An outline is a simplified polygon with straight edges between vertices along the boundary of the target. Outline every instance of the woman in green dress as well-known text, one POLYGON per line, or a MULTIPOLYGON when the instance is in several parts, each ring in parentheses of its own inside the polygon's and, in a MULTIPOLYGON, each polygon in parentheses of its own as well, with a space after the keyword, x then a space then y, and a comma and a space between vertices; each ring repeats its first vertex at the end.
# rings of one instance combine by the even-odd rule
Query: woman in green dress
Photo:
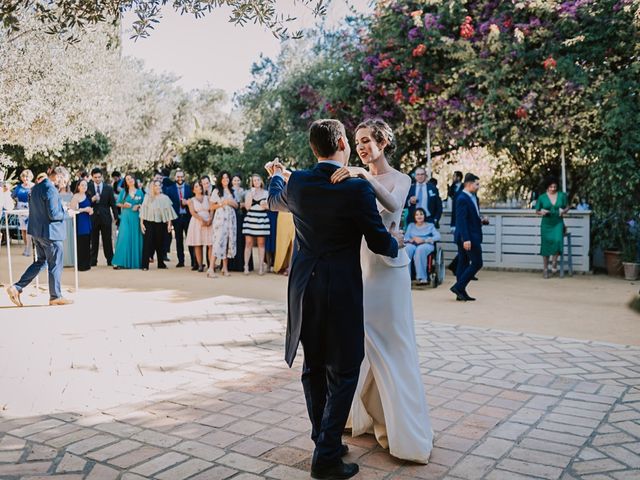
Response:
POLYGON ((112 262, 114 269, 138 269, 142 267, 143 237, 140 226, 139 211, 144 198, 144 192, 137 188, 135 178, 128 173, 125 177, 125 186, 119 193, 116 203, 121 210, 119 227, 114 256, 112 262))
POLYGON ((563 192, 558 192, 558 181, 554 179, 549 179, 546 183, 546 192, 539 197, 536 204, 535 209, 538 215, 542 216, 541 227, 541 245, 540 254, 543 258, 543 274, 545 279, 549 277, 549 259, 552 258, 552 265, 551 270, 553 275, 557 273, 557 260, 563 248, 564 242, 564 224, 563 217, 569 210, 567 195, 563 192))

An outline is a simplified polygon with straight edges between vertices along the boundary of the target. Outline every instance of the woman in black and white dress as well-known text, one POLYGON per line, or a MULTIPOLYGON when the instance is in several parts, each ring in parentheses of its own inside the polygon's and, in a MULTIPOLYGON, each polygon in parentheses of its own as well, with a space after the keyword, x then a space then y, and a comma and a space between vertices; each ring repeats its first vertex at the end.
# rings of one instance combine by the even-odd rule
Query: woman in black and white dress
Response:
POLYGON ((270 235, 270 224, 267 212, 268 208, 267 201, 268 193, 264 188, 264 184, 262 178, 257 175, 252 175, 252 188, 247 194, 245 200, 245 207, 247 211, 244 221, 242 232, 245 237, 244 264, 244 274, 249 275, 249 264, 255 239, 258 246, 259 258, 257 263, 259 276, 264 274, 265 242, 265 238, 270 235))

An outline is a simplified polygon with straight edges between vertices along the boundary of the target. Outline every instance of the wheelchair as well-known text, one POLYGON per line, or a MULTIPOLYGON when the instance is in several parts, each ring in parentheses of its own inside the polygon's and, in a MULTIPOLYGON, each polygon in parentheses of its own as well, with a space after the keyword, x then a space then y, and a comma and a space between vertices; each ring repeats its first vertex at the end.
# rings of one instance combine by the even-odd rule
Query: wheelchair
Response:
MULTIPOLYGON (((436 288, 444 282, 446 269, 444 256, 444 252, 440 245, 440 242, 434 242, 434 251, 427 256, 427 284, 434 288, 436 288)), ((411 261, 411 275, 412 283, 416 278, 415 267, 413 261, 411 261)))

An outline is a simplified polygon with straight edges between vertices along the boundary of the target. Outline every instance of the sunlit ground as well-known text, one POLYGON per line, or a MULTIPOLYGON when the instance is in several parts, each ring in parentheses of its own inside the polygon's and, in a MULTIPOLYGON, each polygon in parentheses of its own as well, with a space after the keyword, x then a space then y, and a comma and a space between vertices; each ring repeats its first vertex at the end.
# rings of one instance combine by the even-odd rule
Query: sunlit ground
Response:
MULTIPOLYGON (((283 361, 286 278, 271 274, 212 279, 171 265, 167 271, 116 271, 103 265, 80 275, 80 290, 72 293, 73 271, 64 270, 65 294, 76 301, 69 307, 48 307, 48 291, 32 287, 23 294, 24 308, 14 307, 0 291, 0 478, 62 478, 92 480, 266 478, 293 480, 307 478, 313 446, 299 376, 301 357, 290 370, 283 361)), ((346 460, 360 463, 359 479, 464 478, 516 478, 517 473, 560 479, 565 472, 578 479, 605 472, 632 478, 640 446, 640 349, 624 345, 640 345, 640 315, 628 306, 636 300, 638 285, 600 275, 544 280, 539 274, 483 271, 469 289, 478 302, 457 303, 448 289, 450 278, 440 289, 413 290, 421 372, 436 438, 430 464, 423 466, 397 460, 377 445, 373 436, 343 437, 351 450, 346 460)), ((0 282, 9 282, 4 248, 0 252, 0 282)), ((25 269, 27 259, 15 258, 15 278, 25 269)))

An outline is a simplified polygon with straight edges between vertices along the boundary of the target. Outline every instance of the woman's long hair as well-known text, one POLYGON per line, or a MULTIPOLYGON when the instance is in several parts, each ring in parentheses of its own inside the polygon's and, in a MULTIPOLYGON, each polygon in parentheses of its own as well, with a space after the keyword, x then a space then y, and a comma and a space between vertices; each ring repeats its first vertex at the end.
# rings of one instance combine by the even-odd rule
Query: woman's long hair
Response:
POLYGON ((234 190, 232 184, 232 178, 229 172, 227 171, 221 171, 217 177, 216 186, 217 191, 218 189, 218 195, 222 198, 224 194, 224 188, 222 184, 222 180, 225 174, 226 175, 227 175, 229 182, 228 187, 227 187, 231 194, 235 198, 234 194, 234 190))

